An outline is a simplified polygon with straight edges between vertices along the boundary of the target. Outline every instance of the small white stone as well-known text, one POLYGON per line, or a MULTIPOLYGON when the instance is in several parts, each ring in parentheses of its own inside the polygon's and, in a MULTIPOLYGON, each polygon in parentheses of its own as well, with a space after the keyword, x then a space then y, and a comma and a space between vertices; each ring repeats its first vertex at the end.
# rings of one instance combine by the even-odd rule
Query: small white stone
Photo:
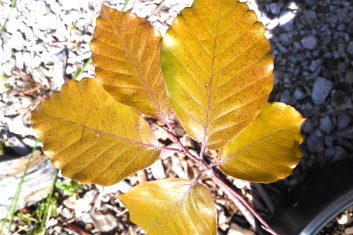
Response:
POLYGON ((8 121, 8 124, 9 130, 11 133, 24 136, 29 135, 35 136, 36 135, 33 129, 30 128, 25 126, 23 122, 22 117, 23 116, 19 115, 14 118, 10 118, 8 121))
POLYGON ((49 13, 49 10, 46 5, 45 1, 32 1, 30 6, 31 12, 31 14, 36 15, 43 15, 49 13))
POLYGON ((294 19, 295 15, 295 13, 291 11, 282 11, 279 19, 279 24, 282 25, 283 25, 289 22, 294 19))
POLYGON ((28 146, 33 148, 35 146, 36 142, 36 141, 30 138, 24 138, 22 141, 28 146))
POLYGON ((337 219, 338 224, 339 224, 343 225, 348 223, 349 219, 347 215, 345 214, 342 215, 342 216, 337 219))
POLYGON ((14 66, 15 65, 11 62, 13 61, 7 61, 7 62, 1 65, 2 72, 6 75, 9 76, 13 75, 12 74, 11 72, 14 66))
POLYGON ((18 69, 23 69, 24 65, 24 62, 23 57, 21 52, 17 52, 15 55, 16 60, 15 58, 16 67, 20 68, 18 69))
POLYGON ((47 15, 39 16, 38 15, 37 22, 37 27, 42 30, 53 30, 57 28, 57 18, 55 14, 45 14, 47 15))
POLYGON ((159 160, 156 161, 150 166, 153 177, 158 180, 166 178, 165 171, 163 167, 163 165, 161 161, 161 160, 157 159, 159 160))

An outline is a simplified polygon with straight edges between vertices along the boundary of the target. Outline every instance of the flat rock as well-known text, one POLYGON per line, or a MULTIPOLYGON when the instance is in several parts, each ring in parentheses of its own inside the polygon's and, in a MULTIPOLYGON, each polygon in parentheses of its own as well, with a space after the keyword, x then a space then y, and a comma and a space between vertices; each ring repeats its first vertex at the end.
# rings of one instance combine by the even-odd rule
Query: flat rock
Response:
POLYGON ((325 100, 329 94, 333 86, 333 83, 330 81, 322 77, 320 77, 316 79, 314 83, 311 96, 314 103, 317 105, 323 104, 325 101, 325 100))
MULTIPOLYGON (((52 185, 53 178, 55 173, 55 168, 50 163, 46 156, 42 155, 40 151, 37 151, 32 158, 31 163, 24 181, 16 209, 20 209, 33 204, 47 197, 52 185)), ((28 160, 29 156, 28 156, 16 159, 4 161, 0 161, 0 219, 5 217, 8 209, 14 196, 28 160)))

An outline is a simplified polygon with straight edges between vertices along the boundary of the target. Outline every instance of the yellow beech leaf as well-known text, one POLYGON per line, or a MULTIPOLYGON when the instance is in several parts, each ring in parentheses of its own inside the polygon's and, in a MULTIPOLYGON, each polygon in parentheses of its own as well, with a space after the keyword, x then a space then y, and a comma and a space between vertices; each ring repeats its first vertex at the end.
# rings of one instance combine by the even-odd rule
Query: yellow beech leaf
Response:
POLYGON ((220 166, 221 170, 227 174, 237 178, 253 182, 270 183, 286 177, 291 174, 292 170, 298 163, 302 155, 299 149, 299 145, 303 139, 300 131, 300 127, 304 120, 300 114, 292 107, 283 103, 276 102, 271 104, 267 104, 263 110, 254 121, 243 132, 221 149, 220 154, 223 162, 220 166))
POLYGON ((158 158, 160 151, 151 147, 155 143, 155 139, 148 124, 132 109, 115 101, 101 86, 97 80, 85 78, 79 82, 73 80, 62 86, 61 92, 54 92, 49 99, 44 99, 42 104, 32 114, 32 123, 42 140, 45 154, 49 156, 54 166, 61 169, 64 176, 81 182, 108 185, 116 183, 139 170, 143 169, 151 164, 158 158))
POLYGON ((201 142, 205 142, 208 148, 215 149, 220 148, 236 136, 249 124, 254 120, 266 103, 273 86, 273 58, 270 53, 270 46, 268 41, 264 36, 265 29, 263 25, 257 21, 257 17, 254 11, 250 11, 245 3, 241 3, 235 0, 196 0, 191 8, 185 8, 174 21, 163 40, 163 45, 161 55, 162 68, 166 82, 167 91, 171 104, 183 126, 191 137, 201 142))
POLYGON ((119 196, 123 203, 130 213, 130 219, 150 235, 215 235, 216 233, 216 211, 214 202, 211 194, 204 186, 197 184, 190 189, 191 185, 190 181, 182 179, 168 179, 149 182, 137 186, 124 195, 119 196))
POLYGON ((91 43, 91 48, 93 53, 92 60, 98 78, 103 85, 104 89, 112 95, 117 101, 137 109, 144 114, 155 117, 168 114, 171 108, 167 98, 163 77, 160 64, 160 50, 162 43, 161 35, 158 31, 154 30, 148 21, 136 16, 136 14, 128 12, 123 13, 103 5, 94 32, 94 39, 91 43))

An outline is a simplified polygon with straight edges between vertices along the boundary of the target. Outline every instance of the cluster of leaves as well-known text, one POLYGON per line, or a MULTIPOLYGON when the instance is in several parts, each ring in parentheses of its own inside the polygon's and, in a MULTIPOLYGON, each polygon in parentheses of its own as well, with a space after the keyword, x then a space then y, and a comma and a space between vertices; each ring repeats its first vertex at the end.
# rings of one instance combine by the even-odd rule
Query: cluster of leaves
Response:
MULTIPOLYGON (((273 61, 268 40, 264 36, 265 28, 257 20, 256 14, 244 3, 233 0, 196 0, 192 7, 184 9, 176 18, 163 39, 148 21, 128 12, 122 13, 103 5, 94 33, 94 40, 90 43, 93 52, 92 61, 96 71, 97 79, 84 78, 80 81, 70 81, 48 99, 44 99, 40 107, 32 113, 32 123, 43 141, 45 153, 50 157, 53 164, 67 177, 81 182, 108 185, 114 184, 134 173, 151 165, 163 150, 183 152, 212 176, 212 167, 219 166, 224 173, 237 178, 254 182, 272 182, 288 176, 302 157, 298 147, 302 140, 299 128, 304 120, 295 109, 282 103, 267 103, 268 98, 273 86, 273 61), (185 130, 201 147, 200 156, 194 156, 180 143, 168 121, 168 116, 173 110, 185 130), (172 140, 181 148, 175 149, 160 146, 143 115, 154 117, 165 121, 172 140), (203 157, 206 148, 219 150, 219 159, 209 165, 205 164, 203 157)), ((176 179, 165 179, 139 185, 120 197, 130 212, 131 220, 150 234, 216 234, 216 210, 210 192, 196 180, 176 179)))

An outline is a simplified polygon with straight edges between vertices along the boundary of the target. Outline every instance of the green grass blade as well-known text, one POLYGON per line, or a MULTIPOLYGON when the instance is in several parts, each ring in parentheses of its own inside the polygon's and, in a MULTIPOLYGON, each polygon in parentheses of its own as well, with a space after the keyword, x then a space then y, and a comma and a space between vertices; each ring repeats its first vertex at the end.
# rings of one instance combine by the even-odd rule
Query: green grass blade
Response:
POLYGON ((15 6, 16 6, 17 0, 12 0, 12 2, 10 8, 10 9, 6 18, 5 19, 3 24, 2 25, 1 27, 0 25, 0 37, 1 39, 1 34, 5 27, 7 22, 8 21, 12 11, 15 6))
POLYGON ((75 80, 79 79, 83 72, 85 72, 86 68, 91 62, 92 61, 91 58, 87 60, 84 64, 80 70, 75 73, 72 79, 75 80))
POLYGON ((55 173, 52 183, 51 189, 48 197, 46 203, 45 210, 43 214, 42 218, 40 218, 40 224, 39 231, 42 231, 44 228, 46 222, 48 218, 46 217, 50 216, 51 213, 48 215, 49 208, 52 202, 52 198, 55 187, 56 180, 57 180, 58 171, 56 168, 55 173))
POLYGON ((131 0, 127 0, 126 2, 125 0, 125 3, 121 11, 124 12, 125 12, 128 5, 130 4, 131 0))

